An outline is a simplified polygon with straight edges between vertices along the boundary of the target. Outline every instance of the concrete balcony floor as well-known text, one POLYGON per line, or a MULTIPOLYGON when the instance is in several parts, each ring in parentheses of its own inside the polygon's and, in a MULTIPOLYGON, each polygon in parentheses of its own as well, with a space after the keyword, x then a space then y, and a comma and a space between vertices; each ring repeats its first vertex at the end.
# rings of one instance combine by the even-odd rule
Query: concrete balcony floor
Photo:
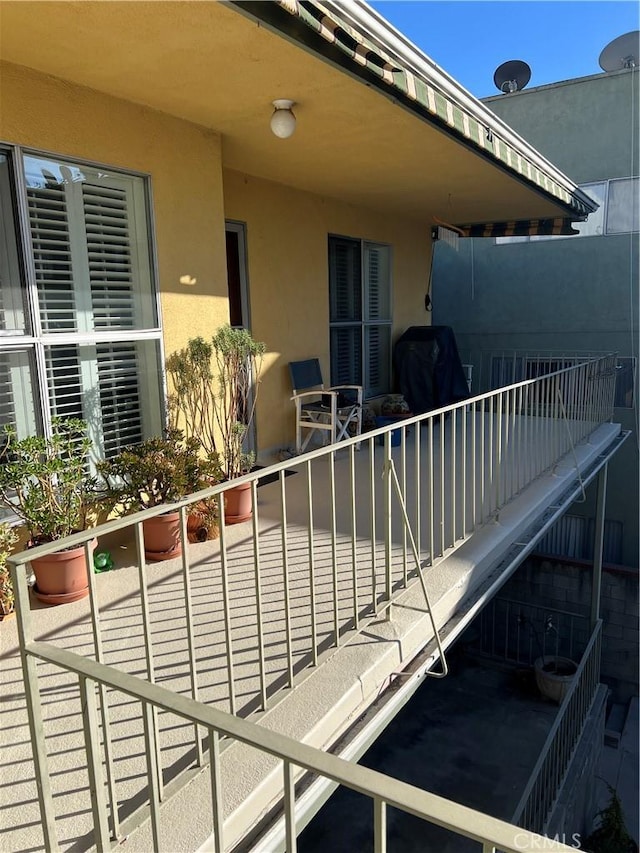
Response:
MULTIPOLYGON (((379 594, 383 587, 384 546, 380 508, 372 547, 367 495, 356 504, 357 528, 355 562, 350 517, 348 453, 341 451, 336 460, 336 537, 332 544, 327 465, 313 467, 317 634, 321 665, 309 670, 311 638, 306 515, 306 477, 303 472, 286 479, 291 643, 296 689, 285 689, 287 661, 279 484, 260 487, 258 504, 265 660, 270 707, 255 717, 260 723, 321 748, 330 745, 388 685, 391 674, 407 664, 434 637, 419 584, 414 583, 395 602, 390 622, 372 614, 373 581, 379 594), (341 646, 334 649, 332 547, 336 547, 341 646), (358 633, 348 631, 355 600, 366 627, 358 633)), ((577 465, 584 474, 612 448, 620 428, 606 423, 553 470, 532 482, 501 511, 499 521, 490 521, 425 572, 439 629, 474 596, 529 527, 575 483, 577 465)), ((45 664, 38 664, 59 842, 63 850, 81 851, 93 847, 91 809, 83 747, 77 678, 45 664)), ((41 850, 43 845, 14 619, 0 624, 2 688, 0 780, 4 848, 15 852, 41 850)), ((200 701, 229 710, 228 651, 225 637, 219 539, 189 547, 200 701)), ((143 629, 133 539, 99 540, 116 558, 116 570, 96 576, 104 650, 104 662, 144 678, 146 674, 143 629)), ((237 711, 245 716, 260 709, 251 523, 227 527, 232 654, 237 711)), ((157 684, 191 696, 180 560, 148 565, 150 628, 157 684)), ((230 843, 241 836, 278 797, 282 778, 275 760, 235 743, 223 752, 224 802, 230 843)), ((110 693, 109 705, 120 814, 124 819, 144 797, 146 787, 144 745, 139 704, 120 694, 110 693)), ((208 773, 206 768, 162 808, 166 851, 196 850, 211 834, 208 773)), ((86 599, 50 609, 32 602, 35 638, 93 658, 89 604, 86 599)), ((165 783, 194 762, 193 728, 167 713, 160 713, 160 736, 165 783)), ((403 572, 403 538, 396 511, 393 528, 394 581, 399 585, 403 572)), ((152 850, 148 826, 129 835, 126 850, 152 850)), ((363 482, 368 482, 369 452, 365 444, 355 463, 363 482)), ((382 465, 376 452, 376 480, 382 465)), ((430 522, 423 519, 423 543, 430 522)), ((408 495, 413 487, 409 470, 408 495)))

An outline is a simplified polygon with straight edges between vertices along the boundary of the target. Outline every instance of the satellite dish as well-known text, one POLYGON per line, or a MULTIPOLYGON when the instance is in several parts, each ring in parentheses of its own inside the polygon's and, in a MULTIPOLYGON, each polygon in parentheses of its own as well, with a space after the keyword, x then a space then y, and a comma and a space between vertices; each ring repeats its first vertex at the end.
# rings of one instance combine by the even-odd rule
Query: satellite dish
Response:
POLYGON ((528 64, 519 60, 510 60, 500 65, 496 70, 494 74, 494 83, 499 90, 504 93, 511 93, 523 89, 527 84, 531 77, 531 70, 528 64))
POLYGON ((636 67, 639 63, 640 45, 640 31, 636 30, 620 36, 610 42, 602 51, 599 58, 599 65, 605 72, 609 72, 632 68, 636 67))

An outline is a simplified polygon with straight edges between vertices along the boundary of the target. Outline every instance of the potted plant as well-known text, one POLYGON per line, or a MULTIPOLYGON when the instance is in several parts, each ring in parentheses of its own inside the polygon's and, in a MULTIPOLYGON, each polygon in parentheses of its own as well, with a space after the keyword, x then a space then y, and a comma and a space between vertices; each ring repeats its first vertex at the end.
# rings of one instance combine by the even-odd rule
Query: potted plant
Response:
POLYGON ((10 555, 18 539, 16 531, 9 524, 3 523, 0 526, 0 621, 11 615, 15 611, 14 598, 14 592, 12 582, 7 564, 7 559, 10 555))
MULTIPOLYGON (((164 437, 154 437, 122 450, 115 458, 98 463, 98 471, 105 481, 104 499, 123 514, 174 502, 222 478, 217 457, 200 455, 200 443, 195 437, 185 438, 180 430, 170 429, 164 437)), ((170 511, 143 522, 146 559, 158 561, 180 556, 179 513, 170 511)), ((210 503, 208 513, 209 523, 215 520, 215 510, 210 503)))
MULTIPOLYGON (((50 436, 30 436, 20 440, 11 426, 5 426, 3 447, 0 452, 0 503, 18 517, 28 529, 30 547, 56 541, 87 528, 87 515, 95 494, 95 481, 87 475, 87 461, 91 445, 84 420, 55 418, 50 436)), ((84 546, 59 551, 30 561, 37 580, 33 591, 39 599, 49 604, 67 603, 88 595, 88 580, 84 546)))
POLYGON ((189 341, 186 347, 171 354, 166 361, 166 366, 171 382, 172 390, 168 397, 170 428, 182 430, 186 439, 197 438, 206 456, 213 457, 217 451, 215 432, 215 409, 216 393, 212 368, 213 347, 200 336, 189 341))
MULTIPOLYGON (((254 454, 245 452, 245 438, 253 420, 263 358, 266 348, 264 343, 255 341, 247 330, 226 325, 220 328, 212 338, 213 355, 217 371, 218 390, 214 408, 216 421, 221 438, 220 456, 223 472, 227 480, 232 480, 249 471, 255 462, 254 454)), ((250 518, 252 511, 250 484, 246 483, 225 492, 225 520, 229 523, 237 523, 250 518)))

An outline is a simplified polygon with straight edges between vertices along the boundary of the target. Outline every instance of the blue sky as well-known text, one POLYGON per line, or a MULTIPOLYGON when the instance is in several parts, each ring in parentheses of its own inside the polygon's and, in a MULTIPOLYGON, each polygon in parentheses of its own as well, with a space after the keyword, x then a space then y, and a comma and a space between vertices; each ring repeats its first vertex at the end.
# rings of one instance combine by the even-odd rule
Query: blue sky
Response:
POLYGON ((511 59, 525 60, 533 70, 529 87, 602 72, 597 61, 602 50, 614 38, 638 28, 640 4, 633 0, 467 0, 370 0, 370 4, 444 69, 477 97, 499 94, 493 83, 493 73, 500 64, 511 59))

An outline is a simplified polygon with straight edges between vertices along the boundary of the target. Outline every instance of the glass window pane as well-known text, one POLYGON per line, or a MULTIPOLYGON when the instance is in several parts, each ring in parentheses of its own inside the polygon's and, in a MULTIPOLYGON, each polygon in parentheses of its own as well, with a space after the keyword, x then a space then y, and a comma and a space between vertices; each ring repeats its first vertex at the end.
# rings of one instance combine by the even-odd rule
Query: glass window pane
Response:
POLYGON ((371 244, 365 244, 364 253, 365 311, 365 320, 391 320, 391 252, 389 247, 371 244))
POLYGON ((80 417, 88 422, 96 458, 109 458, 126 446, 162 432, 160 397, 160 358, 158 344, 154 341, 132 341, 110 344, 55 346, 46 349, 47 384, 52 416, 80 417))
POLYGON ((391 386, 390 379, 391 357, 391 325, 372 325, 365 327, 365 346, 367 370, 364 392, 366 397, 370 397, 389 392, 391 386))
POLYGON ((351 326, 335 327, 331 329, 331 385, 362 384, 362 357, 361 326, 351 326))
POLYGON ((609 186, 609 196, 607 218, 607 234, 638 232, 639 228, 639 212, 640 202, 639 198, 640 188, 640 178, 626 178, 628 179, 611 180, 609 186))
POLYGON ((360 320, 362 316, 361 249, 359 241, 329 237, 329 280, 330 302, 330 322, 360 320))
POLYGON ((16 430, 19 438, 23 438, 36 433, 37 423, 34 401, 37 397, 34 387, 31 351, 27 350, 12 350, 0 351, 0 427, 11 424, 16 430))
POLYGON ((621 408, 634 408, 634 387, 635 381, 636 359, 627 357, 619 357, 617 361, 616 380, 614 406, 621 408))
POLYGON ((9 160, 5 154, 0 153, 0 335, 4 332, 21 332, 25 330, 24 291, 22 280, 16 231, 16 219, 9 160))
POLYGON ((607 182, 596 182, 598 183, 585 184, 580 186, 600 205, 598 209, 589 215, 586 221, 572 223, 572 228, 579 233, 575 235, 533 235, 528 238, 531 241, 546 241, 550 240, 555 241, 569 239, 575 239, 576 236, 598 236, 604 234, 604 225, 605 207, 607 196, 607 182))
POLYGON ((591 236, 602 235, 604 232, 604 218, 606 199, 606 190, 607 186, 606 182, 597 182, 599 183, 586 184, 580 186, 599 204, 599 208, 594 212, 590 214, 585 222, 581 222, 573 223, 572 227, 579 232, 580 236, 591 236))
POLYGON ((151 272, 144 182, 142 178, 31 156, 25 158, 24 165, 40 317, 44 332, 63 332, 157 328, 157 322, 151 272))

